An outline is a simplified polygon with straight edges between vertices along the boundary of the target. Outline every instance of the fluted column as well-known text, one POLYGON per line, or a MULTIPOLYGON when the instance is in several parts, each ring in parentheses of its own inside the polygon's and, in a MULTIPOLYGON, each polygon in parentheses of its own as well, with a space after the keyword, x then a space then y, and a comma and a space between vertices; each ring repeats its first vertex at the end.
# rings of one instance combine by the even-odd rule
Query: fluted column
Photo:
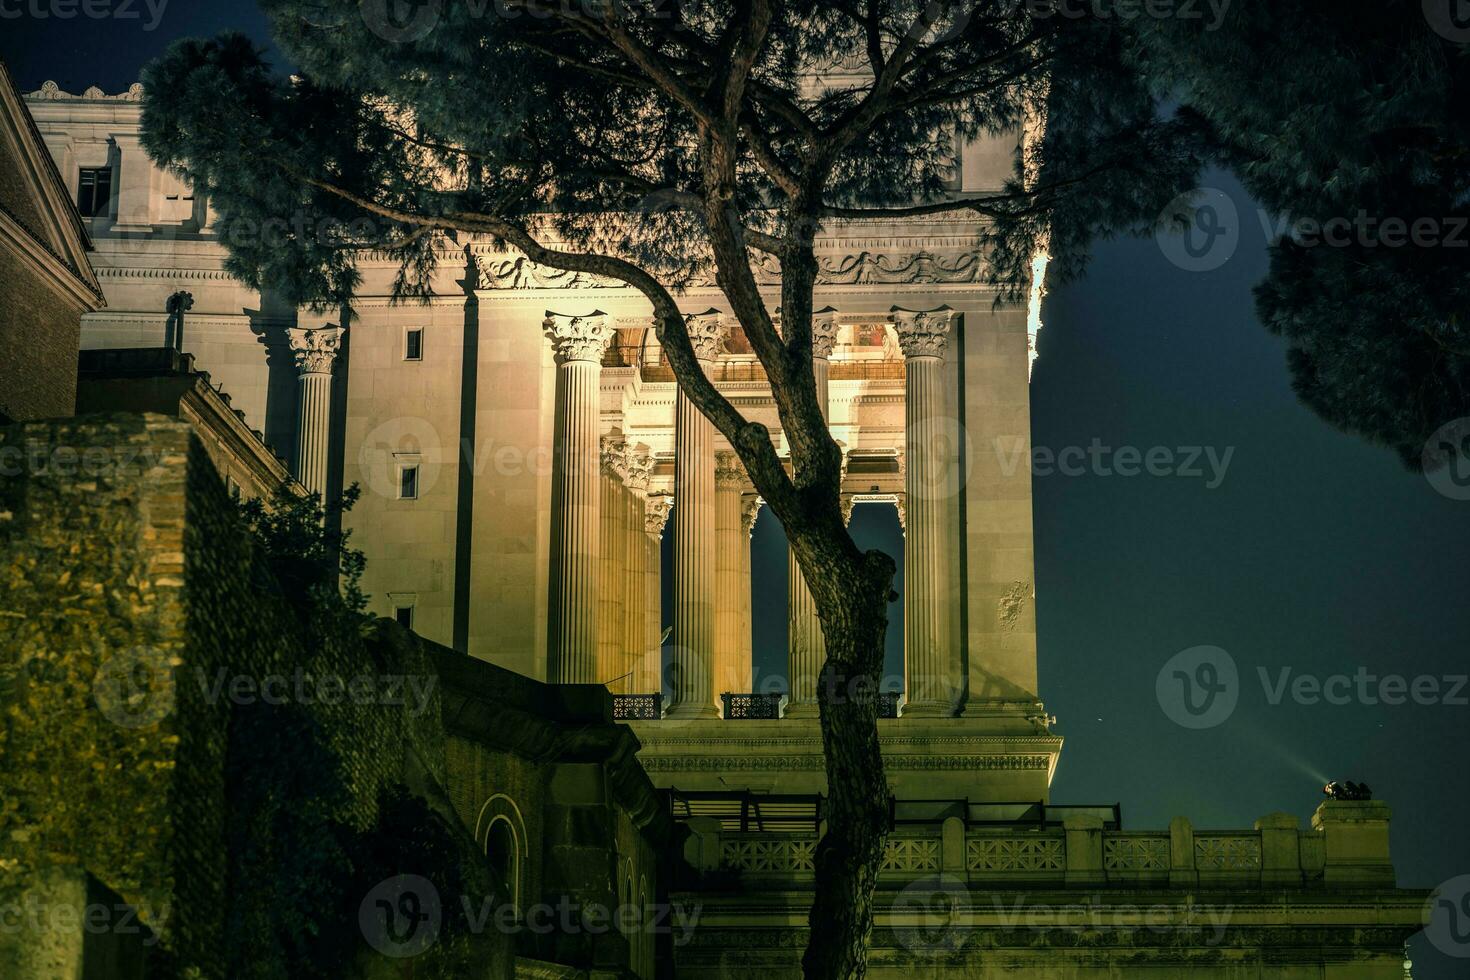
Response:
POLYGON ((662 627, 661 607, 662 585, 662 537, 673 502, 666 494, 649 495, 644 516, 647 555, 646 564, 645 594, 646 612, 644 625, 647 631, 635 676, 634 693, 659 693, 662 689, 662 651, 661 647, 662 627))
POLYGON ((748 551, 749 539, 742 535, 741 495, 746 483, 744 468, 735 451, 716 452, 715 487, 715 516, 716 538, 715 589, 717 600, 715 611, 715 694, 745 692, 750 682, 749 661, 742 658, 743 649, 740 639, 742 609, 739 597, 742 580, 741 546, 748 551))
MULTIPOLYGON (((677 717, 717 717, 713 669, 715 633, 715 589, 714 452, 712 423, 702 415, 680 387, 676 400, 676 421, 674 577, 675 592, 673 698, 670 714, 677 717)), ((702 369, 709 371, 724 341, 721 314, 712 311, 686 317, 687 330, 702 369)))
MULTIPOLYGON (((786 713, 788 717, 814 717, 817 713, 817 680, 825 659, 825 643, 813 598, 797 562, 794 549, 788 549, 788 636, 790 696, 786 713)), ((824 420, 828 417, 830 358, 835 343, 837 327, 836 311, 829 308, 814 313, 812 317, 813 370, 818 401, 824 420)))
POLYGON ((635 685, 642 652, 647 639, 646 617, 648 612, 646 597, 648 551, 645 514, 652 458, 644 445, 630 449, 626 457, 628 476, 624 500, 623 545, 626 557, 624 629, 618 674, 621 679, 615 690, 625 693, 643 693, 635 685))
POLYGON ((307 490, 325 495, 329 453, 332 372, 343 331, 341 327, 324 327, 317 329, 289 328, 288 336, 298 370, 298 415, 295 454, 295 475, 307 490))
POLYGON ((950 552, 960 529, 945 526, 948 509, 945 482, 950 434, 943 415, 945 402, 943 360, 953 316, 947 308, 926 312, 894 310, 898 339, 906 362, 905 515, 905 633, 906 715, 929 716, 953 714, 961 688, 957 650, 952 650, 949 600, 950 552))
POLYGON ((600 438, 601 482, 598 618, 598 655, 597 678, 600 683, 612 684, 622 672, 625 613, 626 562, 624 541, 626 529, 625 481, 627 477, 626 446, 621 436, 615 433, 600 438))
POLYGON ((764 501, 757 494, 749 493, 742 496, 741 510, 740 565, 738 576, 738 601, 740 612, 739 661, 742 665, 743 675, 747 682, 753 681, 753 635, 751 563, 753 529, 764 501))
POLYGON ((599 380, 601 359, 613 332, 608 317, 599 311, 587 316, 569 316, 548 312, 543 325, 555 348, 557 361, 549 596, 547 680, 552 683, 597 683, 600 527, 599 380))

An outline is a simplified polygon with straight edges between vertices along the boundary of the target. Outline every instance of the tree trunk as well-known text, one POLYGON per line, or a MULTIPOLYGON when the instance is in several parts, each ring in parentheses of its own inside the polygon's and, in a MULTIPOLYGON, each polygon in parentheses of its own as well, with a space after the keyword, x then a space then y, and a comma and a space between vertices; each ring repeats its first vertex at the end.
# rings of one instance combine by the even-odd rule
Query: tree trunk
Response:
POLYGON ((866 975, 866 950, 872 930, 874 892, 890 821, 890 803, 877 734, 877 692, 895 565, 889 556, 872 551, 861 557, 855 581, 824 566, 807 573, 823 626, 827 657, 819 681, 818 697, 828 785, 827 827, 815 854, 815 898, 809 915, 810 937, 802 963, 806 980, 848 980, 866 975))

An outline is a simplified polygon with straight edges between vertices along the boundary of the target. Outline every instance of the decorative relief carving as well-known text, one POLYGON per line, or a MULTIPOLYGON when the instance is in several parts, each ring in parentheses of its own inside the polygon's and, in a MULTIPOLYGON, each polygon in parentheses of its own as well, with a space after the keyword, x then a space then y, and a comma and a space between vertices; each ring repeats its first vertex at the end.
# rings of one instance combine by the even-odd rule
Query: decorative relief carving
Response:
POLYGON ((814 869, 814 857, 817 841, 813 838, 790 837, 792 838, 727 839, 722 840, 722 863, 728 867, 741 871, 757 873, 812 873, 814 869))
POLYGON ((1065 867, 1064 839, 1029 835, 1024 837, 989 836, 969 839, 967 843, 967 869, 974 871, 1003 872, 1030 872, 1063 871, 1065 867))
POLYGON ((909 311, 894 307, 892 311, 901 350, 906 358, 925 356, 942 358, 946 348, 950 329, 955 315, 954 311, 944 307, 929 311, 909 311))
POLYGON ((1108 836, 1104 838, 1103 858, 1105 871, 1168 871, 1170 858, 1170 840, 1165 834, 1153 837, 1126 836, 1116 837, 1108 836))
MULTIPOLYGON (((864 250, 854 253, 818 256, 817 284, 830 285, 889 284, 957 284, 982 282, 984 265, 978 249, 943 255, 922 251, 891 254, 864 250)), ((539 266, 524 256, 491 253, 482 258, 483 287, 489 289, 586 289, 623 287, 625 283, 612 278, 539 266)), ((758 285, 777 285, 780 281, 780 264, 775 257, 759 252, 752 259, 752 270, 758 285)), ((704 289, 717 285, 712 272, 697 272, 686 285, 704 289)))
POLYGON ((24 98, 38 100, 75 100, 141 102, 143 95, 143 85, 135 81, 125 92, 114 95, 106 95, 98 86, 90 86, 79 96, 61 90, 55 81, 46 80, 38 90, 26 94, 24 98))
MULTIPOLYGON (((715 767, 723 771, 819 771, 825 768, 823 757, 819 754, 799 755, 727 755, 714 760, 690 754, 671 756, 645 754, 638 757, 646 770, 661 772, 705 771, 715 767)), ((985 756, 885 755, 885 766, 894 769, 929 771, 1018 771, 1045 770, 1049 768, 1049 757, 1042 755, 995 755, 985 756)))
POLYGON ((1259 870, 1261 866, 1261 843, 1258 836, 1202 836, 1196 835, 1194 840, 1195 863, 1197 871, 1250 871, 1259 870))
POLYGON ((885 842, 884 851, 880 865, 880 871, 904 872, 915 872, 936 871, 940 870, 940 842, 936 839, 914 838, 890 838, 885 842))
POLYGON ((330 374, 338 351, 343 330, 339 327, 327 327, 312 329, 293 327, 287 330, 289 344, 293 352, 296 365, 301 374, 330 374))
POLYGON ((543 326, 555 349, 559 361, 589 361, 600 364, 601 360, 614 331, 610 318, 600 310, 584 316, 565 315, 547 311, 543 326))

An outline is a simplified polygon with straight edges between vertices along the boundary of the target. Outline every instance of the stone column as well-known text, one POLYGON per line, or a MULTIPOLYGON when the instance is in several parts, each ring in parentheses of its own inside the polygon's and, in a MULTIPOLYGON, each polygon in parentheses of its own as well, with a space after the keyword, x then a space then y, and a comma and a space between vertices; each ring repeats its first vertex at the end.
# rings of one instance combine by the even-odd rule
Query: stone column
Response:
MULTIPOLYGON (((674 544, 674 665, 671 715, 677 717, 717 717, 713 670, 716 601, 714 567, 715 554, 713 426, 680 388, 676 398, 676 449, 674 506, 677 513, 674 544)), ((713 365, 723 341, 722 317, 716 310, 686 317, 687 328, 697 358, 705 372, 713 365)))
POLYGON ((748 682, 753 680, 753 634, 751 566, 751 554, 753 531, 763 500, 757 494, 747 494, 742 497, 741 511, 740 566, 738 577, 740 617, 740 662, 743 666, 744 676, 748 682))
POLYGON ((626 522, 625 483, 627 477, 626 448, 621 435, 614 433, 600 438, 600 536, 598 612, 598 647, 597 682, 611 685, 622 672, 625 614, 626 558, 625 553, 626 522))
POLYGON ((747 585, 741 574, 743 563, 741 558, 742 544, 748 552, 749 538, 742 535, 741 495, 746 483, 743 465, 734 451, 716 452, 715 492, 716 559, 715 564, 715 651, 714 658, 715 694, 747 692, 750 681, 749 659, 744 659, 741 640, 742 606, 739 599, 742 585, 747 585))
POLYGON ((943 360, 952 318, 952 312, 945 309, 927 312, 894 311, 899 342, 906 361, 905 516, 905 632, 906 716, 953 715, 962 688, 957 652, 952 649, 949 601, 950 553, 960 529, 947 526, 948 501, 945 496, 946 445, 943 360))
MULTIPOLYGON (((789 698, 786 717, 815 717, 817 713, 817 680, 825 659, 825 643, 813 598, 805 582, 792 548, 788 553, 788 602, 789 698)), ((829 390, 830 356, 835 344, 837 326, 836 311, 828 308, 814 313, 812 317, 813 370, 818 402, 826 420, 829 410, 829 390)))
POLYGON ((618 674, 622 678, 616 690, 625 693, 646 693, 635 686, 648 631, 646 620, 648 609, 646 590, 648 585, 647 565, 649 557, 645 516, 652 458, 645 446, 640 445, 628 452, 626 459, 628 477, 625 498, 624 545, 627 557, 626 568, 624 631, 618 674))
POLYGON ((552 683, 597 683, 599 542, 600 531, 599 388, 600 362, 614 329, 607 316, 599 311, 587 316, 569 316, 548 312, 543 325, 555 348, 557 361, 549 595, 547 680, 552 683))
POLYGON ((666 494, 649 495, 644 520, 647 553, 645 589, 646 612, 644 625, 647 631, 635 677, 634 693, 659 693, 662 689, 662 654, 661 647, 662 625, 661 606, 662 588, 662 537, 673 502, 666 494))
POLYGON ((289 328, 288 335, 299 373, 298 415, 295 454, 295 475, 307 490, 325 496, 329 453, 332 371, 343 331, 340 327, 324 327, 317 329, 289 328))

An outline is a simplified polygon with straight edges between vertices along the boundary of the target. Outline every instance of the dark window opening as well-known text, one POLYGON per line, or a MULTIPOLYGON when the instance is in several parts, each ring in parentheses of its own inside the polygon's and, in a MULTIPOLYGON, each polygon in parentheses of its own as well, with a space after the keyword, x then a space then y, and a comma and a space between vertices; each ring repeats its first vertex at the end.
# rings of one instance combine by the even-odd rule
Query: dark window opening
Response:
POLYGON ((412 605, 396 607, 394 611, 394 619, 398 624, 406 629, 413 629, 413 615, 414 609, 412 605))
POLYGON ((410 329, 406 333, 405 360, 421 360, 423 348, 423 329, 410 329))
POLYGON ((112 186, 112 168, 82 168, 80 172, 78 192, 78 209, 83 217, 105 216, 109 210, 112 186))
POLYGON ((403 466, 400 472, 400 499, 416 499, 418 494, 418 465, 403 466))

